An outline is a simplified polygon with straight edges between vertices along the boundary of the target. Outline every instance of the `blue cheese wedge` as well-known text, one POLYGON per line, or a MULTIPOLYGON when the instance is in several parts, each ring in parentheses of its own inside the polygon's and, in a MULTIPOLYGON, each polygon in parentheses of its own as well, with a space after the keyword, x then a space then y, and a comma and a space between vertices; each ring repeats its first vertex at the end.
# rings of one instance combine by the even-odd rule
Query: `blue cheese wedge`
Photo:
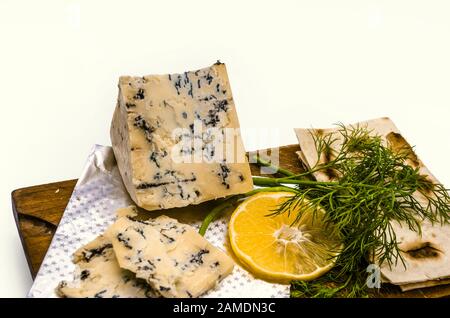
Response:
POLYGON ((108 230, 106 235, 110 238, 120 267, 135 273, 136 277, 144 280, 158 293, 164 297, 180 297, 187 298, 198 297, 214 287, 223 278, 232 272, 234 264, 230 257, 207 241, 191 226, 180 223, 176 220, 163 215, 146 221, 138 220, 131 216, 126 216, 118 219, 108 230))
POLYGON ((132 272, 122 269, 117 262, 111 243, 105 236, 100 236, 74 253, 74 261, 77 265, 73 282, 62 281, 58 286, 56 291, 59 296, 70 298, 139 298, 156 297, 156 295, 146 283, 145 281, 136 278, 132 272))
POLYGON ((139 206, 147 210, 154 210, 181 207, 252 190, 253 186, 250 169, 247 161, 239 130, 239 123, 225 66, 219 62, 210 67, 180 74, 154 75, 140 77, 122 76, 119 81, 119 95, 111 126, 111 139, 114 152, 123 181, 133 201, 139 206))

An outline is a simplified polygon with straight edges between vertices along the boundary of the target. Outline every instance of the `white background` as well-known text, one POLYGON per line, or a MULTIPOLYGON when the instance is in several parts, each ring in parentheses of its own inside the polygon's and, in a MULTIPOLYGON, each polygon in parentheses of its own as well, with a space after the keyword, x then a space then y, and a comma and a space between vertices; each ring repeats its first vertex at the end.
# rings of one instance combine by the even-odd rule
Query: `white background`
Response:
POLYGON ((411 143, 416 145, 418 153, 443 183, 450 186, 450 172, 448 168, 450 118, 450 1, 229 1, 30 1, 0 1, 0 134, 1 138, 0 175, 0 297, 24 297, 32 283, 14 222, 11 209, 10 192, 15 188, 74 178, 79 175, 88 152, 94 143, 109 144, 109 127, 117 93, 118 76, 176 72, 208 66, 218 59, 226 63, 242 128, 263 133, 263 128, 270 128, 265 137, 252 138, 250 133, 243 136, 246 149, 296 143, 293 127, 328 126, 339 121, 347 123, 389 115, 411 143))

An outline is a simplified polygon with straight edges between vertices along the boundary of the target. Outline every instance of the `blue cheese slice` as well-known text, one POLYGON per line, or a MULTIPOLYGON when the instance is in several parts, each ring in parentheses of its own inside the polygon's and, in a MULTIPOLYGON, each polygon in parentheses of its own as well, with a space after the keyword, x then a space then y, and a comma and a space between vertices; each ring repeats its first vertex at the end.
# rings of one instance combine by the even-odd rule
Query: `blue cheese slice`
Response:
POLYGON ((198 297, 212 288, 223 278, 230 274, 233 269, 234 263, 226 254, 211 244, 192 227, 166 216, 162 216, 145 221, 138 220, 131 216, 127 216, 118 219, 108 230, 106 235, 110 238, 120 267, 135 273, 137 278, 143 279, 157 292, 164 297, 198 297))
POLYGON ((56 291, 59 296, 70 298, 139 298, 156 297, 156 295, 146 283, 145 281, 136 278, 132 272, 120 268, 113 251, 111 241, 102 235, 75 252, 74 257, 74 262, 77 266, 73 282, 62 281, 58 286, 56 291))
POLYGON ((140 77, 122 76, 119 81, 119 95, 111 126, 111 139, 114 152, 123 181, 132 199, 139 206, 147 210, 163 209, 181 207, 252 190, 253 186, 250 169, 247 161, 239 130, 239 124, 225 65, 219 62, 210 67, 182 74, 154 75, 140 77))

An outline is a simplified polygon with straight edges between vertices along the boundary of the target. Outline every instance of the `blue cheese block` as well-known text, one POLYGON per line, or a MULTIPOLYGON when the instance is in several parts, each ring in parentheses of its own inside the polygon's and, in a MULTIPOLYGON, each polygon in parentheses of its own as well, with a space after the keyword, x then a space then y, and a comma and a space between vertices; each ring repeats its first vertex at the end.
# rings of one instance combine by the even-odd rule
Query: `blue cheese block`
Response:
POLYGON ((143 279, 157 292, 164 297, 198 297, 214 287, 223 278, 230 274, 233 269, 234 263, 225 253, 211 244, 192 227, 166 216, 162 216, 145 221, 138 220, 131 216, 126 216, 118 219, 108 230, 106 235, 110 238, 113 246, 114 252, 121 267, 135 273, 137 278, 143 279))
POLYGON ((154 75, 140 77, 122 76, 119 81, 119 95, 111 126, 111 139, 114 152, 123 181, 131 197, 137 205, 147 210, 154 210, 181 207, 235 194, 244 193, 253 189, 251 174, 239 130, 239 124, 225 65, 219 62, 210 67, 182 74, 154 75))
POLYGON ((58 286, 56 291, 59 296, 70 298, 138 298, 157 297, 145 281, 136 278, 134 273, 120 268, 113 251, 112 245, 110 240, 103 236, 100 236, 74 253, 74 262, 77 266, 73 282, 62 281, 58 286))

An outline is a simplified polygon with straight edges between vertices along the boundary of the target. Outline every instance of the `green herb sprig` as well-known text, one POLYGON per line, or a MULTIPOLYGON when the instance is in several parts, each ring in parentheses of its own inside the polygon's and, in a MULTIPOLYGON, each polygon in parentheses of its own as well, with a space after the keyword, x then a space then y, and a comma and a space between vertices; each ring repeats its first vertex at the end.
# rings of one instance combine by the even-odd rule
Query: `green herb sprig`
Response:
POLYGON ((255 189, 244 194, 231 196, 224 199, 219 203, 207 214, 202 223, 199 229, 199 234, 204 236, 210 224, 220 216, 227 209, 232 207, 240 200, 258 193, 263 192, 275 192, 279 191, 288 192, 297 192, 294 188, 283 186, 276 186, 272 187, 267 187, 263 188, 255 189))
POLYGON ((450 218, 450 197, 447 190, 443 185, 434 183, 408 163, 413 151, 409 146, 394 150, 383 142, 381 136, 375 136, 367 129, 360 126, 349 128, 340 125, 339 133, 344 140, 335 152, 338 139, 331 134, 321 135, 313 134, 317 157, 330 159, 324 163, 317 162, 309 171, 299 174, 273 166, 268 162, 260 158, 256 158, 256 163, 263 166, 269 166, 284 177, 276 178, 253 177, 254 184, 263 187, 244 194, 225 199, 206 216, 199 231, 203 236, 211 222, 225 210, 244 198, 263 191, 294 191, 294 195, 277 208, 272 214, 289 213, 297 213, 297 221, 301 216, 301 210, 297 207, 308 205, 315 211, 319 207, 325 210, 325 222, 330 222, 343 239, 343 249, 336 259, 335 267, 325 275, 311 282, 294 281, 291 285, 291 297, 367 297, 366 270, 368 262, 376 259, 378 263, 387 263, 390 267, 403 259, 393 227, 393 222, 400 222, 412 230, 421 233, 421 221, 427 220, 433 223, 446 224, 450 218), (322 182, 314 181, 315 172, 324 172, 336 178, 332 181, 322 182), (295 188, 285 186, 286 184, 295 185, 295 188))
POLYGON ((295 184, 297 191, 294 196, 278 207, 272 214, 289 213, 298 213, 298 220, 302 214, 297 208, 306 204, 313 208, 322 207, 327 211, 325 218, 326 222, 331 222, 343 238, 344 248, 337 258, 335 269, 320 280, 307 283, 303 282, 292 283, 293 295, 304 295, 320 297, 334 296, 350 286, 349 296, 363 296, 365 291, 365 268, 368 258, 392 266, 399 261, 404 262, 393 227, 393 221, 400 222, 413 231, 421 233, 421 221, 427 220, 436 223, 444 224, 449 222, 450 214, 450 197, 447 190, 440 184, 435 184, 426 177, 420 174, 419 168, 413 168, 408 162, 411 156, 411 147, 406 147, 395 151, 385 144, 380 136, 373 136, 370 131, 363 127, 354 127, 349 129, 340 124, 339 133, 344 141, 337 151, 333 151, 337 140, 331 134, 323 135, 313 135, 318 158, 326 157, 331 159, 324 163, 318 162, 309 172, 278 178, 254 178, 255 185, 264 186, 273 186, 285 184, 295 184), (321 182, 297 179, 311 176, 316 172, 324 172, 338 177, 335 181, 321 182), (336 282, 346 282, 341 286, 326 287, 323 279, 336 282), (423 198, 419 202, 418 193, 423 198))

